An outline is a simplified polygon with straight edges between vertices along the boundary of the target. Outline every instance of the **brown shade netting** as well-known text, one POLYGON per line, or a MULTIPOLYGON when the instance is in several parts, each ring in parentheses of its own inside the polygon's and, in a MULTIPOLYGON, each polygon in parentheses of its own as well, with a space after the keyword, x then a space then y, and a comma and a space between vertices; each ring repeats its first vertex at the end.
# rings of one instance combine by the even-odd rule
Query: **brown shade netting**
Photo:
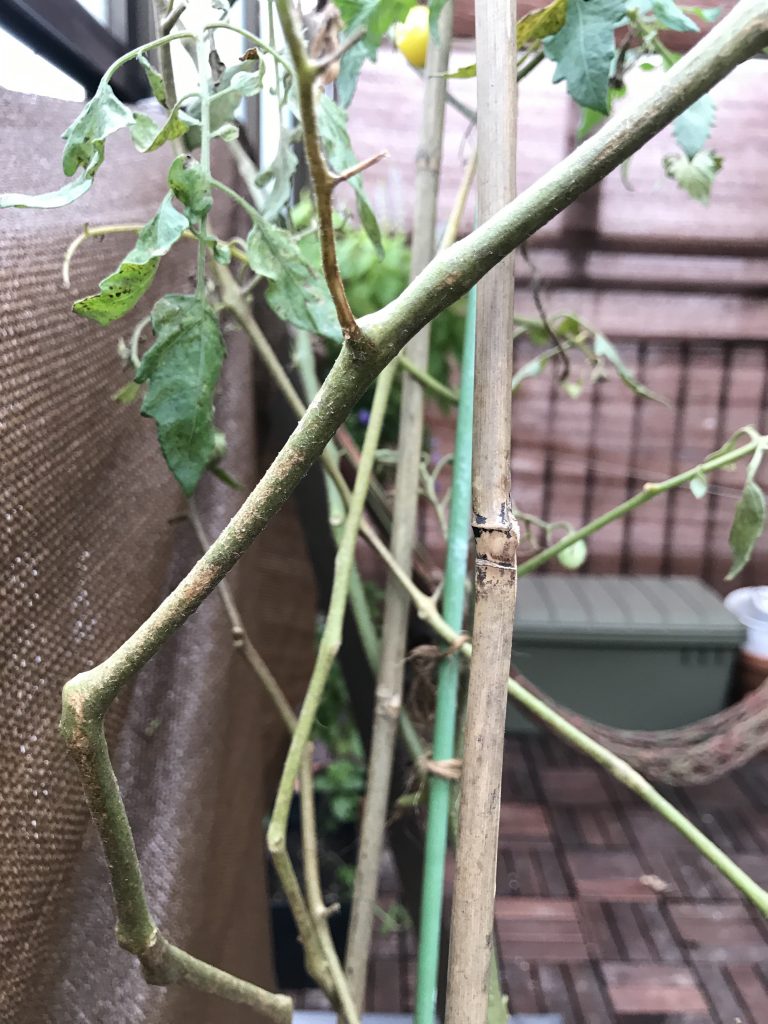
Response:
MULTIPOLYGON (((126 321, 103 329, 70 313, 72 298, 89 293, 133 242, 125 236, 85 243, 75 260, 71 293, 61 284, 61 260, 68 243, 85 224, 148 221, 165 193, 166 153, 140 158, 123 132, 107 141, 107 159, 90 193, 76 205, 49 212, 14 210, 0 212, 0 456, 2 471, 2 574, 0 581, 2 744, 0 748, 0 1019, 5 1024, 236 1022, 254 1019, 254 1013, 180 989, 149 988, 132 957, 117 948, 108 882, 76 776, 56 732, 62 683, 105 657, 131 632, 187 570, 198 552, 190 526, 175 519, 183 509, 180 493, 160 457, 152 422, 110 397, 128 380, 115 346, 164 291, 189 292, 195 250, 184 240, 164 262, 150 296, 126 321)), ((140 675, 110 715, 109 732, 116 771, 132 823, 153 914, 170 937, 194 954, 267 986, 271 979, 262 818, 268 807, 267 778, 272 778, 286 738, 271 709, 233 651, 222 605, 215 593, 140 675)), ((238 569, 235 584, 249 632, 272 669, 294 699, 307 676, 312 656, 314 594, 297 521, 289 506, 276 527, 264 533, 238 569)), ((62 184, 59 135, 77 113, 78 105, 0 91, 0 190, 44 192, 62 184)), ((229 436, 227 470, 247 487, 253 483, 257 461, 252 357, 242 336, 226 334, 228 356, 217 401, 217 423, 229 436)), ((198 494, 201 517, 210 535, 225 524, 243 497, 210 477, 198 494)))

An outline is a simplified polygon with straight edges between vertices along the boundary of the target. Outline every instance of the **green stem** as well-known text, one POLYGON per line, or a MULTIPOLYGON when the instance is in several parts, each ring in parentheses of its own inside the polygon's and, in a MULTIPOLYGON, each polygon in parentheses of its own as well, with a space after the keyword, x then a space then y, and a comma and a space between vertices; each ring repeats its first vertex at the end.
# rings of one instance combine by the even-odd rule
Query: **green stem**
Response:
POLYGON ((696 466, 658 483, 648 483, 635 495, 578 529, 570 531, 562 538, 529 558, 519 566, 518 576, 523 576, 535 570, 580 539, 584 539, 617 519, 621 518, 658 495, 688 482, 700 474, 707 474, 729 465, 751 454, 760 446, 766 444, 766 438, 759 437, 740 447, 709 458, 696 466))
POLYGON ((102 77, 101 84, 108 82, 115 73, 124 65, 141 54, 154 48, 168 44, 176 40, 191 39, 196 39, 196 36, 190 32, 180 32, 166 35, 147 43, 141 45, 124 54, 113 62, 106 71, 102 77))
POLYGON ((334 581, 324 630, 321 639, 315 664, 284 766, 267 835, 267 845, 273 855, 285 849, 287 820, 293 789, 329 673, 339 649, 358 532, 388 402, 395 371, 393 363, 379 376, 358 470, 335 563, 334 581))
MULTIPOLYGON (((245 28, 225 22, 216 22, 204 26, 204 31, 229 30, 239 34, 251 42, 255 48, 260 49, 269 54, 289 73, 293 75, 293 69, 288 61, 275 49, 269 44, 259 37, 245 28)), ((271 3, 270 5, 270 18, 271 16, 271 3)))
MULTIPOLYGON (((444 577, 443 614, 446 622, 457 631, 461 631, 463 622, 470 525, 476 291, 470 292, 465 329, 452 482, 450 515, 444 577)), ((415 1024, 433 1024, 436 1003, 446 850, 447 849, 452 788, 450 780, 431 774, 429 781, 424 867, 416 982, 415 1024)), ((452 654, 441 661, 438 677, 432 758, 437 762, 454 758, 459 676, 458 657, 452 654)))
POLYGON ((400 366, 427 390, 437 397, 455 404, 460 400, 457 392, 443 383, 409 359, 405 354, 401 353, 399 357, 400 366))
MULTIPOLYGON (((206 47, 202 37, 197 39, 196 51, 200 88, 201 109, 200 114, 201 133, 200 138, 200 166, 206 180, 211 180, 211 141, 210 118, 210 84, 208 71, 206 47)), ((200 237, 198 249, 196 284, 196 295, 199 301, 204 301, 206 294, 206 259, 208 246, 207 241, 207 214, 200 218, 200 237)))

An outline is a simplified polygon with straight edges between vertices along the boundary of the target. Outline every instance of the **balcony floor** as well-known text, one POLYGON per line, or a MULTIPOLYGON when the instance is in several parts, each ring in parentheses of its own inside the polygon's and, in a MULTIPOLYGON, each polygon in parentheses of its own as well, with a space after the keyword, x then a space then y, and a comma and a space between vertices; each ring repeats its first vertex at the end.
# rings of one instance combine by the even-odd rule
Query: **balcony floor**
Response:
MULTIPOLYGON (((550 737, 507 738, 497 880, 496 929, 511 1012, 521 1014, 560 1014, 564 1024, 766 1024, 768 1020, 768 923, 674 829, 600 769, 550 737)), ((695 823, 763 886, 768 887, 768 758, 768 754, 713 785, 666 792, 695 823)), ((412 1010, 414 991, 414 942, 411 932, 377 935, 369 980, 369 1010, 384 1012, 412 1010)), ((382 876, 382 905, 397 899, 393 870, 385 863, 382 876)), ((298 993, 298 1006, 323 1007, 319 992, 298 993)))

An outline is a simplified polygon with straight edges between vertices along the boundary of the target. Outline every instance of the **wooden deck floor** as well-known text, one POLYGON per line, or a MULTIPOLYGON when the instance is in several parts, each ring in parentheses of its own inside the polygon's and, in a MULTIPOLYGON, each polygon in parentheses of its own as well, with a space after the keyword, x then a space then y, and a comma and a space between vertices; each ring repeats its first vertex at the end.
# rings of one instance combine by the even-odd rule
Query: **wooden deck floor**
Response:
MULTIPOLYGON (((497 882, 496 929, 512 1013, 559 1013, 566 1024, 768 1024, 768 924, 675 830, 601 770, 550 738, 511 738, 507 741, 497 882)), ((666 793, 715 841, 762 885, 768 887, 768 759, 768 755, 713 785, 666 793)), ((414 990, 414 943, 411 933, 377 935, 369 982, 369 1010, 406 1011, 412 1009, 414 990)), ((299 1000, 303 1006, 323 1006, 316 993, 304 993, 299 1000)), ((392 873, 384 870, 384 890, 392 873)))

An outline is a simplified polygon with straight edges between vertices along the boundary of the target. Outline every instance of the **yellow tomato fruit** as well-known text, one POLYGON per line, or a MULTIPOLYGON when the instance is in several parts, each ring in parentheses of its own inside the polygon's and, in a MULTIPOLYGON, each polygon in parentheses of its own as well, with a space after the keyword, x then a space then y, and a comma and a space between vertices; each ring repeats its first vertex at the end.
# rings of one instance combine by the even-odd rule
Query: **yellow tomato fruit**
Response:
POLYGON ((395 42, 398 49, 413 67, 421 68, 425 67, 429 32, 429 8, 424 5, 416 5, 409 10, 404 22, 395 25, 395 42))

